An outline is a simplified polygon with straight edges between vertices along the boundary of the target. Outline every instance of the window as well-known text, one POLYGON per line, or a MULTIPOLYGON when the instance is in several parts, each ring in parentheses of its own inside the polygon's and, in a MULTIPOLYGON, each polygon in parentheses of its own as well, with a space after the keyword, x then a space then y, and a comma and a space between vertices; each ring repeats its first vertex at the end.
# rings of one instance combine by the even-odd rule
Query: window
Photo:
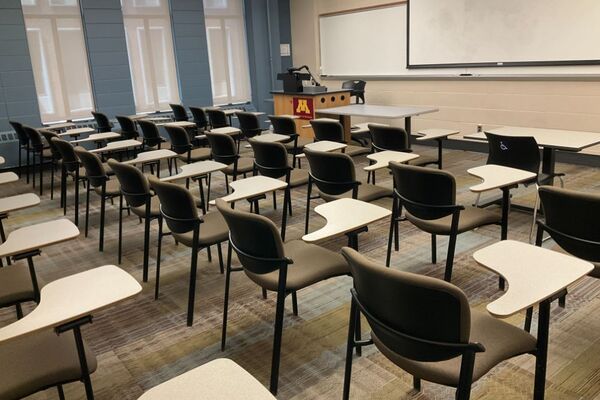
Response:
POLYGON ((32 64, 41 118, 44 123, 79 118, 89 118, 93 104, 87 55, 81 20, 79 5, 77 0, 22 0, 23 10, 27 33, 27 37, 32 64))
POLYGON ((169 103, 180 103, 176 72, 168 0, 121 0, 124 20, 129 61, 134 90, 135 103, 137 112, 150 112, 164 110, 169 110, 169 103))
POLYGON ((243 0, 204 0, 204 6, 208 48, 213 96, 214 105, 245 102, 251 100, 251 91, 249 73, 249 67, 243 7, 243 0))

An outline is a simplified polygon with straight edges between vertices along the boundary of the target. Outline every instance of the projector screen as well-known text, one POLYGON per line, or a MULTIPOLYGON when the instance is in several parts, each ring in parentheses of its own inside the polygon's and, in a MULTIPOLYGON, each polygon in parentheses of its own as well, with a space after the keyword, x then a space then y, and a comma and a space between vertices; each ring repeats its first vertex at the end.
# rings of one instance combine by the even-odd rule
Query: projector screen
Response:
POLYGON ((408 0, 408 68, 487 67, 519 66, 584 65, 600 64, 600 0, 408 0))

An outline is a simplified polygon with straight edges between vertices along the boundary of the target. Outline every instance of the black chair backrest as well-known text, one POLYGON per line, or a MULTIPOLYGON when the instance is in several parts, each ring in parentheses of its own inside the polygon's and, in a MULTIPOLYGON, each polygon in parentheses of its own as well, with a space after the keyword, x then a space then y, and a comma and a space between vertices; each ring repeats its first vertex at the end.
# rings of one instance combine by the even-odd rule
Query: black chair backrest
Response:
POLYGON ((232 164, 239 158, 236 145, 234 139, 230 136, 226 134, 207 132, 206 135, 210 145, 212 158, 216 161, 228 165, 232 164))
POLYGON ((151 196, 150 187, 146 176, 141 171, 141 170, 131 165, 118 162, 113 159, 109 159, 107 163, 111 168, 119 182, 123 195, 130 207, 138 207, 144 205, 151 196))
POLYGON ((320 191, 329 195, 339 195, 347 192, 353 190, 353 198, 356 198, 359 183, 356 179, 355 174, 355 167, 351 157, 343 153, 315 151, 305 147, 304 151, 310 167, 310 178, 320 191))
POLYGON ((250 139, 249 142, 251 144, 254 154, 254 164, 259 173, 262 175, 277 179, 286 176, 291 169, 288 158, 285 146, 280 143, 272 142, 262 142, 254 139, 250 139))
POLYGON ((543 225, 555 242, 565 250, 575 256, 591 262, 600 262, 600 194, 582 192, 550 186, 540 186, 539 194, 545 220, 543 225))
POLYGON ((532 172, 538 175, 540 166, 540 151, 535 138, 523 136, 505 136, 488 133, 485 133, 488 141, 489 149, 489 154, 487 164, 492 164, 520 169, 532 172))
POLYGON ((458 206, 455 204, 456 200, 456 184, 454 176, 450 173, 446 171, 416 166, 407 165, 390 161, 389 168, 391 169, 394 179, 395 191, 402 201, 402 206, 404 206, 409 213, 418 218, 428 220, 442 218, 454 212, 458 206))
POLYGON ((151 187, 159 197, 161 213, 167 225, 172 232, 180 234, 194 230, 202 220, 198 215, 197 209, 192 195, 185 187, 166 182, 162 182, 157 178, 149 175, 148 179, 151 187))
POLYGON ((121 134, 124 139, 136 139, 139 135, 137 131, 136 125, 134 121, 130 118, 126 116, 115 116, 120 126, 121 130, 121 134))
POLYGON ((188 116, 185 107, 179 104, 170 104, 170 106, 173 112, 175 121, 188 121, 188 116))
POLYGON ((34 128, 24 125, 22 127, 24 131, 28 138, 30 146, 38 151, 42 149, 44 146, 42 139, 42 137, 38 131, 34 128))
POLYGON ((62 162, 65 168, 69 172, 73 172, 79 168, 79 160, 77 156, 71 143, 59 138, 52 138, 51 140, 54 144, 61 155, 62 162))
POLYGON ((281 116, 271 115, 268 117, 271 122, 273 129, 274 133, 286 135, 293 136, 297 135, 296 126, 294 119, 286 116, 281 116))
POLYGON ((377 151, 389 150, 394 151, 410 151, 408 144, 408 136, 405 130, 399 127, 394 127, 377 124, 369 124, 368 126, 371 136, 373 148, 377 151))
POLYGON ((99 157, 95 154, 90 152, 82 147, 78 147, 73 148, 76 154, 84 168, 86 172, 86 176, 90 185, 93 187, 98 187, 102 185, 108 178, 104 167, 99 157))
POLYGON ((140 126, 144 140, 146 145, 152 147, 159 145, 162 141, 157 125, 151 121, 139 120, 138 123, 140 126))
POLYGON ((216 206, 223 216, 229 228, 230 234, 230 241, 234 248, 243 267, 249 271, 256 274, 262 274, 269 273, 278 269, 287 264, 282 241, 277 228, 271 220, 263 216, 236 210, 231 208, 230 205, 221 199, 216 199, 216 206), (255 239, 260 237, 260 241, 255 239))
POLYGON ((236 115, 237 115, 241 131, 246 138, 250 138, 260 134, 262 131, 257 115, 251 112, 237 112, 236 115))
POLYGON ((56 145, 53 141, 52 139, 55 138, 61 139, 60 138, 55 132, 45 129, 39 129, 38 131, 44 138, 48 144, 49 146, 54 159, 57 160, 62 158, 61 154, 56 145))
POLYGON ((192 114, 194 121, 194 122, 199 129, 204 129, 206 128, 208 124, 208 120, 205 112, 202 108, 198 107, 189 107, 190 110, 192 114))
POLYGON ((343 128, 340 122, 332 120, 326 119, 315 119, 310 121, 313 131, 315 135, 315 140, 320 141, 325 140, 342 143, 345 143, 344 139, 344 135, 343 128))
POLYGON ((98 132, 110 132, 112 127, 108 118, 105 114, 95 111, 91 112, 96 122, 98 132))
POLYGON ((469 344, 471 324, 471 313, 467 298, 459 288, 443 280, 384 267, 373 262, 354 250, 344 246, 342 253, 348 262, 354 279, 353 297, 360 305, 376 337, 388 348, 401 356, 412 360, 431 362, 446 360, 460 355, 469 344))
POLYGON ((192 149, 192 145, 190 141, 189 136, 187 132, 184 128, 177 126, 167 126, 166 124, 165 129, 170 138, 171 144, 171 150, 178 154, 182 154, 186 153, 192 149))
POLYGON ((29 139, 23 129, 23 125, 21 123, 14 121, 9 121, 9 123, 13 128, 18 137, 19 143, 21 146, 25 146, 29 143, 29 139))
POLYGON ((229 126, 228 120, 226 115, 222 110, 214 109, 206 109, 205 111, 209 118, 211 127, 214 128, 218 128, 225 127, 229 126))

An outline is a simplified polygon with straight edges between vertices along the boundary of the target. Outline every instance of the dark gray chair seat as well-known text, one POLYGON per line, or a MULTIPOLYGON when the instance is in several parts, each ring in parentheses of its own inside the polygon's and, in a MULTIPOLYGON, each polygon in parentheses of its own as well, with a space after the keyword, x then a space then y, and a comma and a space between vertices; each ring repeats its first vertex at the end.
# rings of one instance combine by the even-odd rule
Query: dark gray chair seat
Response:
POLYGON ((419 155, 419 157, 415 159, 408 162, 409 165, 422 166, 433 164, 437 163, 438 161, 437 157, 435 157, 424 155, 419 155))
POLYGON ((28 268, 22 264, 18 263, 0 268, 0 282, 2 283, 0 286, 0 306, 6 306, 21 302, 35 300, 34 292, 31 275, 28 268))
MULTIPOLYGON (((391 197, 393 193, 391 189, 375 185, 369 184, 362 184, 358 186, 358 194, 356 198, 359 200, 369 202, 382 198, 387 197, 391 197)), ((329 195, 320 191, 319 190, 319 195, 323 200, 327 201, 331 201, 342 198, 352 198, 352 191, 349 191, 341 195, 329 195)))
MULTIPOLYGON (((298 152, 304 148, 304 146, 315 141, 313 139, 301 136, 298 136, 297 145, 298 152)), ((291 141, 287 143, 283 143, 286 148, 286 150, 291 151, 289 150, 294 150, 294 141, 291 141)))
MULTIPOLYGON (((471 329, 469 338, 470 342, 482 343, 486 350, 476 355, 472 378, 473 382, 476 381, 501 362, 516 356, 534 351, 536 347, 536 339, 524 330, 495 318, 486 313, 471 309, 471 329)), ((462 356, 439 362, 421 362, 408 359, 399 355, 388 348, 372 333, 373 342, 382 353, 395 364, 415 377, 424 379, 431 382, 454 387, 458 387, 462 356)))
POLYGON ((370 153, 372 151, 367 147, 357 146, 353 145, 349 145, 344 149, 344 153, 352 157, 370 153))
MULTIPOLYGON (((210 212, 202 216, 203 221, 200 225, 199 236, 199 240, 198 244, 202 247, 229 240, 228 239, 229 229, 222 215, 219 212, 216 211, 210 212)), ((193 231, 189 231, 184 233, 178 233, 172 232, 172 236, 178 241, 185 245, 185 246, 192 247, 193 243, 193 231)))
MULTIPOLYGON (((297 169, 293 169, 290 174, 290 178, 289 187, 292 188, 304 185, 308 183, 309 176, 309 172, 306 170, 297 169)), ((285 178, 280 179, 285 181, 285 178)))
MULTIPOLYGON (((457 234, 465 232, 484 225, 501 223, 501 214, 497 212, 475 207, 466 207, 460 213, 458 224, 457 234)), ((432 234, 447 235, 451 234, 452 215, 437 219, 431 220, 426 220, 417 218, 407 212, 406 215, 407 219, 420 229, 432 234)))
MULTIPOLYGON (((340 254, 316 245, 306 243, 301 240, 293 240, 284 243, 283 246, 286 256, 295 262, 288 267, 286 283, 286 290, 291 291, 299 290, 326 279, 337 276, 343 275, 347 275, 349 272, 348 264, 340 254)), ((277 291, 279 279, 279 269, 265 274, 256 274, 244 269, 249 278, 262 287, 271 291, 277 291)))
MULTIPOLYGON (((245 173, 252 172, 254 168, 254 159, 245 157, 240 157, 237 161, 237 174, 241 174, 245 173)), ((234 164, 230 164, 222 171, 228 175, 234 175, 234 164)))
MULTIPOLYGON (((120 184, 118 180, 114 179, 106 181, 106 189, 105 194, 109 196, 118 196, 120 193, 120 184)), ((102 195, 102 190, 101 186, 98 186, 93 189, 97 194, 102 195)))
POLYGON ((188 160, 188 154, 186 153, 179 155, 179 159, 185 162, 195 162, 207 160, 211 158, 211 149, 207 147, 205 148, 200 148, 192 149, 188 160))
MULTIPOLYGON (((82 376, 77 350, 73 334, 69 332, 59 335, 51 330, 45 330, 5 342, 0 347, 0 365, 5 366, 0 376, 0 399, 19 399, 44 389, 64 383, 80 380, 82 376)), ((90 373, 94 372, 97 367, 97 361, 93 351, 84 343, 87 362, 90 373)))

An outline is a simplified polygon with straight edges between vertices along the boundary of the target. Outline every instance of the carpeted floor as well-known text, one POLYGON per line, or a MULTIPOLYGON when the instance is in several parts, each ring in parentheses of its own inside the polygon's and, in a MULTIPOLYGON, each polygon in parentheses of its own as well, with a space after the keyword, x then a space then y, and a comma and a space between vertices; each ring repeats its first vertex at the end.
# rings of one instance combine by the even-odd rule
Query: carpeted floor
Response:
MULTIPOLYGON (((215 250, 212 264, 207 261, 206 251, 200 252, 194 327, 187 327, 185 322, 190 256, 190 250, 168 238, 164 239, 161 274, 161 296, 156 302, 153 298, 157 225, 153 223, 151 240, 150 279, 141 294, 95 315, 94 323, 84 328, 84 337, 96 353, 99 366, 92 378, 96 399, 136 399, 147 389, 215 358, 232 358, 267 386, 269 381, 275 302, 274 293, 263 301, 260 289, 241 272, 232 275, 227 349, 222 353, 219 349, 225 276, 220 274, 215 250)), ((347 276, 317 284, 298 293, 300 316, 294 317, 288 300, 284 325, 279 399, 341 399, 351 280, 347 276)), ((571 287, 565 309, 552 305, 547 387, 547 399, 600 399, 600 282, 587 277, 571 287)), ((99 197, 92 195, 90 235, 46 249, 35 260, 39 276, 46 282, 105 264, 116 264, 117 208, 108 204, 104 253, 98 252, 99 197)), ((372 346, 363 350, 363 356, 354 360, 351 391, 351 397, 357 399, 449 399, 455 396, 451 388, 425 382, 420 393, 413 392, 411 376, 396 367, 372 346)), ((474 251, 499 240, 500 230, 497 225, 459 235, 452 282, 465 291, 473 308, 484 310, 487 303, 500 296, 495 275, 476 265, 472 257, 474 251)), ((533 387, 534 357, 525 355, 500 364, 472 387, 472 399, 531 399, 533 387)), ((443 278, 447 240, 438 239, 438 264, 431 265, 429 236, 404 221, 400 228, 400 251, 392 254, 392 268, 443 278)), ((467 189, 480 180, 465 173, 468 168, 485 164, 485 154, 446 150, 445 165, 457 177, 458 201, 470 205, 476 197, 467 189)), ((141 281, 143 226, 134 216, 124 218, 124 257, 120 266, 141 281)), ((53 201, 46 192, 40 206, 11 214, 4 227, 9 232, 26 225, 62 217, 57 195, 53 201)), ((385 220, 369 226, 369 231, 360 235, 360 251, 375 260, 384 263, 389 222, 385 220)), ((600 169, 560 164, 556 169, 566 173, 566 187, 588 191, 600 191, 600 169)), ((292 191, 294 213, 288 224, 287 239, 302 237, 306 190, 301 188, 292 191)), ((527 240, 532 216, 515 210, 510 213, 509 239, 527 240)), ((2 197, 32 191, 23 181, 2 186, 2 197)), ((533 190, 521 188, 514 193, 513 202, 533 205, 533 190)), ((270 197, 261 202, 261 212, 279 223, 281 207, 274 211, 270 197)), ((75 383, 65 386, 67 399, 84 398, 83 385, 75 383)), ((225 189, 222 174, 213 176, 212 198, 223 196, 225 189)), ((14 308, 0 309, 0 327, 15 321, 14 308)), ((345 237, 321 243, 325 247, 337 251, 346 244, 345 237)), ((356 159, 358 177, 366 180, 364 156, 356 159)), ((377 184, 391 187, 391 180, 386 171, 379 171, 377 184)), ((30 397, 37 399, 57 399, 57 392, 52 389, 30 397)), ((313 212, 311 216, 311 231, 323 225, 324 221, 313 212)), ((432 148, 415 147, 417 153, 436 155, 432 148)), ((524 314, 509 318, 510 323, 522 325, 524 314)), ((71 182, 68 217, 73 217, 71 182)), ((389 207, 391 201, 386 199, 376 203, 389 207)), ((238 208, 248 209, 248 204, 239 203, 238 208)), ((34 307, 27 304, 26 313, 34 307)))

